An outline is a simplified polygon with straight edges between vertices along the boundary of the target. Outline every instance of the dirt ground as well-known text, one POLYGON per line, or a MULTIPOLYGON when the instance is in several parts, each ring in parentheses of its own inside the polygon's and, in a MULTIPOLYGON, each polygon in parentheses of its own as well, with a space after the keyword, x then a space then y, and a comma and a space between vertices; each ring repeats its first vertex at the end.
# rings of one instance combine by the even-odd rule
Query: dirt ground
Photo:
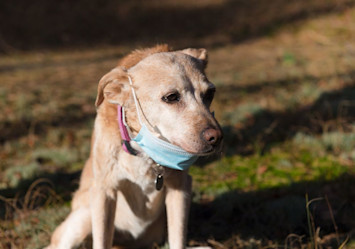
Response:
MULTIPOLYGON (((224 149, 221 155, 199 161, 191 170, 194 181, 194 192, 188 236, 190 245, 206 245, 219 248, 355 248, 355 15, 355 1, 307 0, 254 0, 142 1, 84 0, 60 2, 37 0, 35 4, 22 0, 0 2, 0 248, 41 248, 48 243, 52 231, 69 212, 71 195, 77 186, 81 168, 89 153, 91 132, 96 111, 94 105, 98 80, 117 63, 118 59, 133 49, 166 42, 178 49, 186 47, 206 47, 209 52, 208 78, 218 86, 213 108, 225 134, 224 149)), ((89 241, 80 248, 89 248, 89 241)))

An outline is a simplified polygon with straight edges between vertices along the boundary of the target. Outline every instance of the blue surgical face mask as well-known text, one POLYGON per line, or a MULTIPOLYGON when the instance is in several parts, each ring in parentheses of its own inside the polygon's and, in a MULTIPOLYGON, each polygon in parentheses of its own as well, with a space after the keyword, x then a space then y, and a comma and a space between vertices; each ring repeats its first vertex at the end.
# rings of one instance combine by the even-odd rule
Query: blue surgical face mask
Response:
POLYGON ((139 121, 142 127, 136 137, 131 140, 135 141, 139 145, 148 156, 158 164, 167 167, 174 169, 181 170, 186 170, 198 159, 198 155, 190 153, 177 146, 172 144, 157 137, 152 134, 144 123, 142 122, 139 110, 139 104, 133 87, 131 78, 128 76, 131 87, 138 116, 139 121))

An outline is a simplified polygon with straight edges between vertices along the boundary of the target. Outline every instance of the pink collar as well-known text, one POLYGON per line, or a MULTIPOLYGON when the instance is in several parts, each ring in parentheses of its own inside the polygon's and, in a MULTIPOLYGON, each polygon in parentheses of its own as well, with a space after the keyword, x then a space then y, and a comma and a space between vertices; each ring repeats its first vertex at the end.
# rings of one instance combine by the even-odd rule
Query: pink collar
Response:
POLYGON ((122 106, 118 105, 117 109, 118 111, 118 123, 121 136, 122 140, 122 144, 124 151, 132 155, 137 155, 138 153, 135 149, 131 147, 130 143, 131 139, 129 135, 129 133, 125 124, 123 120, 125 118, 124 115, 124 111, 122 106))

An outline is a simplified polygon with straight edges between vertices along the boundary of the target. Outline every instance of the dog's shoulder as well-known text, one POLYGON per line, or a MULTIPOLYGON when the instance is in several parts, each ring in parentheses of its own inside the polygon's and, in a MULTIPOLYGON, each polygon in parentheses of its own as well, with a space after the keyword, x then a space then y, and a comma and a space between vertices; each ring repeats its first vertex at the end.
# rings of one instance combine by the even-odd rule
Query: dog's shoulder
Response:
POLYGON ((170 47, 166 44, 162 44, 149 48, 141 49, 137 49, 121 59, 118 63, 118 66, 128 69, 134 66, 139 62, 150 55, 157 53, 164 52, 168 52, 172 51, 170 47))

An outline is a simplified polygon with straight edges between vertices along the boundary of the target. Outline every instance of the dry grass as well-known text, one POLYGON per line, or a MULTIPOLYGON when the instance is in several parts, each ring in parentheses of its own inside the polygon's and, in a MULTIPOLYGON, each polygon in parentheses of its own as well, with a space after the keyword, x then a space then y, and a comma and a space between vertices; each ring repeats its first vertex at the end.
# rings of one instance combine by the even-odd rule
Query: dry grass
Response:
MULTIPOLYGON (((55 205, 64 201, 54 192, 52 184, 48 179, 36 179, 29 187, 24 196, 17 196, 10 198, 1 197, 0 201, 3 205, 2 212, 3 220, 0 227, 0 248, 38 248, 39 244, 38 241, 49 240, 50 236, 48 232, 49 229, 53 229, 53 223, 51 227, 47 227, 49 219, 53 222, 53 218, 59 214, 54 212, 63 212, 60 210, 48 210, 48 206, 55 205)), ((67 213, 68 209, 64 211, 67 213)))
MULTIPOLYGON (((0 141, 0 248, 40 248, 47 244, 51 233, 67 214, 72 191, 76 189, 80 170, 89 153, 91 132, 95 111, 94 104, 97 82, 102 75, 115 66, 117 59, 131 49, 150 43, 169 41, 176 47, 204 45, 209 49, 210 60, 208 72, 211 81, 218 85, 214 108, 226 134, 225 149, 220 159, 210 158, 190 170, 195 178, 189 237, 189 245, 209 245, 215 248, 354 248, 354 194, 355 60, 355 10, 353 1, 298 0, 284 1, 229 1, 225 0, 197 1, 128 1, 120 2, 108 1, 96 12, 98 1, 92 1, 88 8, 80 9, 82 0, 72 6, 64 2, 53 6, 51 1, 42 1, 43 10, 31 5, 26 13, 21 13, 26 1, 16 0, 17 8, 0 35, 0 48, 7 53, 0 58, 0 141), (55 11, 47 23, 63 22, 40 35, 48 9, 55 11), (98 43, 106 44, 88 48, 73 49, 74 44, 87 46, 98 43), (23 14, 23 25, 16 29, 18 14, 23 14), (21 52, 18 48, 32 48, 37 46, 42 50, 21 52), (325 200, 309 202, 304 197, 307 192, 311 200, 321 197, 325 200), (58 14, 72 7, 67 19, 58 14), (45 49, 64 45, 69 46, 58 50, 45 49), (72 23, 78 13, 82 22, 72 23), (97 25, 91 20, 101 20, 97 25), (87 33, 89 23, 93 27, 87 33), (23 39, 15 39, 19 33, 23 39), (30 28, 21 34, 24 27, 30 28), (120 46, 111 45, 119 41, 120 46)), ((0 12, 14 7, 4 3, 0 12)))

